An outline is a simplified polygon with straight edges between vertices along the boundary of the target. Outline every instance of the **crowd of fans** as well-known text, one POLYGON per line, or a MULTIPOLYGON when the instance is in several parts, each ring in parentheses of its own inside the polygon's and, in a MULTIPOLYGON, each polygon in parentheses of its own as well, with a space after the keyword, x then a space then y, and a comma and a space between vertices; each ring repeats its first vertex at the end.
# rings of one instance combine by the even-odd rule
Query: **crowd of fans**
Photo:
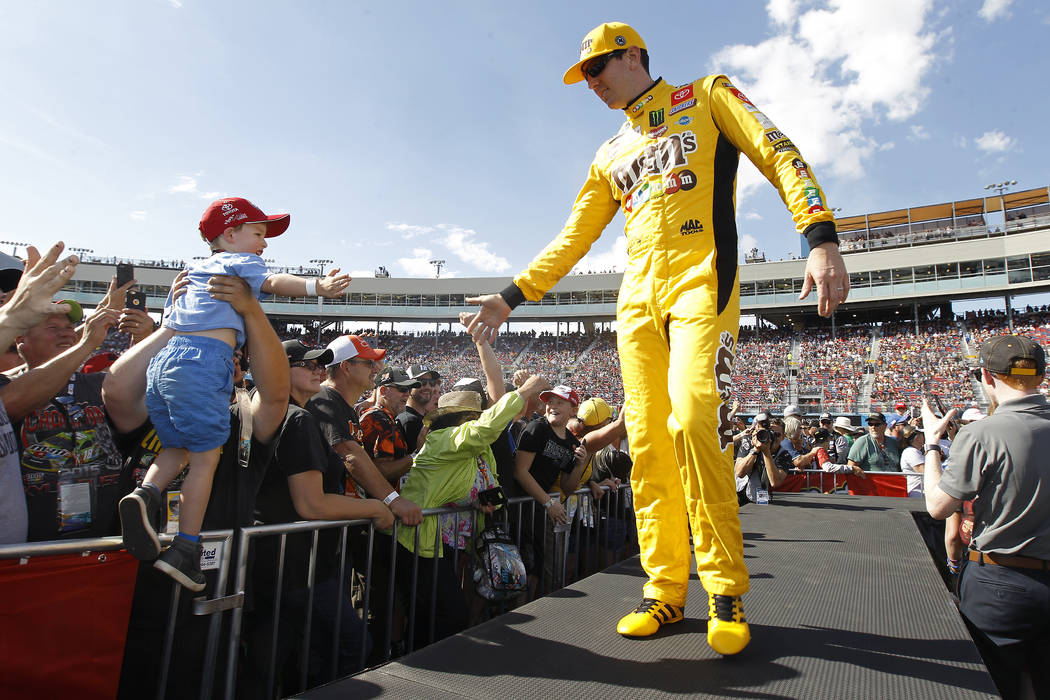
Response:
MULTIPOLYGON (((491 598, 479 597, 468 555, 475 530, 456 519, 416 543, 410 529, 424 521, 420 508, 449 506, 493 512, 488 497, 531 496, 539 503, 530 533, 511 526, 534 582, 514 603, 552 588, 574 537, 547 526, 571 524, 579 512, 579 527, 597 529, 602 517, 591 507, 544 499, 554 489, 566 494, 587 483, 597 503, 626 475, 593 461, 599 448, 623 446, 622 397, 615 333, 506 333, 493 348, 459 332, 404 334, 357 328, 356 332, 266 320, 254 296, 234 289, 235 307, 245 320, 249 358, 236 357, 235 382, 249 369, 257 391, 233 394, 230 439, 223 450, 204 527, 213 530, 298 520, 364 519, 385 530, 398 518, 405 526, 396 539, 378 540, 376 565, 383 566, 382 552, 396 550, 402 578, 428 550, 432 562, 418 565, 441 583, 433 598, 415 594, 455 617, 440 620, 438 636, 454 633, 482 617, 491 598), (462 475, 452 487, 426 470, 451 464, 462 475), (579 409, 579 427, 571 424, 579 407, 595 396, 606 408, 579 409), (427 426, 410 434, 400 424, 404 415, 427 426), (433 561, 438 546, 445 546, 447 561, 433 561), (242 434, 241 419, 253 426, 242 434)), ((11 420, 3 443, 18 447, 0 465, 8 482, 0 525, 0 543, 118 535, 116 503, 139 482, 158 449, 144 406, 146 366, 169 334, 124 301, 128 286, 115 286, 83 326, 75 305, 49 305, 76 265, 58 260, 58 248, 38 263, 34 252, 8 305, 0 307, 0 326, 26 362, 0 381, 0 397, 11 420)), ((822 393, 824 407, 852 413, 860 408, 863 378, 872 367, 871 404, 917 406, 928 382, 952 405, 969 406, 979 399, 963 368, 977 342, 1007 330, 1005 315, 979 314, 959 320, 905 324, 804 331, 741 329, 736 358, 733 401, 739 405, 782 406, 795 371, 799 393, 822 393)), ((737 425, 737 471, 742 499, 756 500, 791 472, 807 468, 860 475, 868 471, 898 471, 915 417, 872 412, 867 436, 826 416, 810 421, 788 405, 781 416, 758 415, 752 428, 737 425)), ((273 591, 288 615, 302 616, 311 602, 316 615, 332 619, 334 601, 349 597, 347 580, 341 582, 338 537, 290 539, 284 588, 273 591), (317 554, 317 578, 305 583, 310 546, 328 548, 317 554)), ((346 649, 339 659, 303 658, 348 672, 358 667, 358 656, 381 661, 368 646, 380 639, 386 659, 414 634, 405 614, 412 607, 411 580, 390 581, 394 597, 383 599, 386 582, 372 581, 370 615, 342 617, 346 649)), ((128 686, 144 692, 156 675, 143 658, 159 650, 161 636, 155 613, 171 609, 169 582, 145 564, 140 569, 128 646, 128 686)), ((262 642, 291 660, 301 645, 294 619, 284 619, 262 642)), ((1043 341, 1050 336, 1050 311, 1045 307, 1019 314, 1014 328, 1043 341)), ((183 609, 177 625, 194 640, 174 649, 175 664, 202 652, 192 634, 202 625, 183 609)), ((368 538, 349 542, 347 563, 359 573, 368 538)), ((253 580, 276 581, 270 558, 259 555, 253 580)), ((630 542, 630 519, 620 510, 616 548, 630 542)), ((261 609, 248 610, 247 629, 270 624, 261 609)), ((324 648, 336 632, 323 627, 324 648)), ((323 672, 311 668, 310 681, 322 681, 323 672)), ((267 665, 265 653, 254 658, 258 669, 267 665)))

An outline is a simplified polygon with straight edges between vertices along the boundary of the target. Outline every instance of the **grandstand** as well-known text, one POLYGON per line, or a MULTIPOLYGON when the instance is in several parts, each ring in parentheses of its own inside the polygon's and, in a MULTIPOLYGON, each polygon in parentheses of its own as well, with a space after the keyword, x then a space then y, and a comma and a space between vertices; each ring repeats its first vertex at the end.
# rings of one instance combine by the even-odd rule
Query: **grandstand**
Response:
MULTIPOLYGON (((1046 310, 955 318, 950 304, 963 299, 990 299, 1011 309, 1014 296, 1050 292, 1050 190, 1044 187, 1013 193, 841 218, 838 223, 852 288, 849 300, 828 320, 815 314, 815 297, 799 302, 805 260, 746 263, 740 269, 741 312, 755 318, 755 328, 742 328, 735 377, 735 397, 746 412, 796 402, 810 412, 862 413, 892 405, 897 399, 916 404, 928 382, 953 406, 985 405, 986 399, 960 368, 975 355, 978 342, 991 334, 1013 331, 1029 333, 1045 343, 1050 337, 1046 310), (988 215, 1002 212, 1001 224, 989 223, 988 215)), ((345 331, 373 335, 394 363, 426 363, 439 369, 447 380, 482 374, 470 339, 457 331, 459 312, 471 310, 464 298, 506 287, 508 278, 403 279, 381 276, 374 279, 355 279, 348 294, 337 300, 270 299, 264 305, 282 335, 320 344, 345 331), (394 326, 401 322, 433 323, 435 331, 422 334, 397 333, 394 326)), ((494 349, 509 373, 518 368, 541 371, 582 391, 620 402, 622 393, 613 326, 620 274, 570 274, 540 301, 520 306, 494 349), (556 325, 556 333, 515 332, 515 323, 556 325)), ((117 258, 87 258, 63 293, 89 306, 101 299, 117 258)), ((159 310, 181 261, 132 261, 150 308, 159 310)), ((309 268, 281 268, 301 275, 320 272, 309 268)))

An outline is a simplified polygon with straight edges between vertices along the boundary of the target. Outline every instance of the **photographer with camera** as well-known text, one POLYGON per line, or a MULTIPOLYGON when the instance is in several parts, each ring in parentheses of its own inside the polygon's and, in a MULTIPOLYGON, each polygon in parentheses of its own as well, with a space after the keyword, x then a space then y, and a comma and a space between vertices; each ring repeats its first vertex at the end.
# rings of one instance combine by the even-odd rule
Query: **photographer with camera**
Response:
POLYGON ((770 490, 783 483, 789 471, 775 461, 774 457, 778 452, 784 436, 784 428, 781 422, 771 422, 767 414, 759 413, 755 418, 749 431, 750 436, 741 441, 741 447, 747 446, 748 451, 735 461, 735 471, 738 500, 741 506, 750 502, 762 504, 770 502, 770 490))

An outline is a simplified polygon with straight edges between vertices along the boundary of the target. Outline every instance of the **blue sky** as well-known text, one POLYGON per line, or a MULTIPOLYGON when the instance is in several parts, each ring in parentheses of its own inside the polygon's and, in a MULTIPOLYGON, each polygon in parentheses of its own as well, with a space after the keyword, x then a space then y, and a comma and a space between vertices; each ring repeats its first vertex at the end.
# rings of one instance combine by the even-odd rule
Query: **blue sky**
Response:
MULTIPOLYGON (((102 255, 186 259, 206 253, 195 227, 208 200, 225 195, 246 195, 267 212, 291 212, 289 233, 272 241, 266 256, 293 266, 321 256, 360 276, 384 264, 394 276, 433 276, 430 258, 446 259, 443 277, 515 274, 559 231, 599 143, 613 134, 623 120, 580 85, 563 86, 560 75, 575 60, 582 35, 603 20, 632 23, 649 45, 653 74, 678 85, 711 72, 726 72, 802 150, 835 207, 849 215, 979 196, 990 182, 1017 179, 1017 189, 1046 185, 1047 53, 1050 7, 1035 0, 866 0, 715 3, 414 2, 389 3, 167 0, 5 3, 0 9, 0 239, 43 244, 59 239, 102 255)), ((776 192, 748 166, 741 169, 737 212, 743 247, 757 246, 775 258, 799 251, 799 239, 776 192)), ((623 256, 622 218, 617 217, 580 266, 594 270, 617 267, 623 256)))

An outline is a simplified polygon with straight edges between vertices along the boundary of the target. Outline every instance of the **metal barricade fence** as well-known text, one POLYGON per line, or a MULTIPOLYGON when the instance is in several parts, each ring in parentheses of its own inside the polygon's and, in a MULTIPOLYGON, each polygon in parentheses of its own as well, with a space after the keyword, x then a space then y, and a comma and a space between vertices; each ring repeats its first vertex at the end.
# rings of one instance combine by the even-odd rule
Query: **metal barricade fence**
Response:
MULTIPOLYGON (((19 559, 25 561, 31 558, 71 554, 83 555, 123 550, 124 546, 121 537, 105 537, 8 545, 0 545, 0 559, 19 559)), ((241 604, 243 600, 243 593, 209 599, 198 598, 193 601, 192 611, 194 615, 211 615, 203 660, 201 698, 209 697, 215 673, 215 666, 219 644, 221 612, 241 604)), ((166 689, 175 634, 176 612, 179 606, 182 586, 173 580, 171 604, 165 629, 159 675, 157 697, 163 699, 166 689)), ((225 591, 228 577, 233 530, 207 531, 201 534, 201 545, 220 543, 221 553, 217 553, 216 591, 225 591)), ((173 539, 171 535, 160 534, 161 545, 166 545, 173 539)))
MULTIPOLYGON (((339 651, 345 640, 340 626, 345 605, 363 620, 357 669, 367 666, 369 638, 377 635, 385 642, 370 658, 375 665, 391 659, 399 547, 398 534, 401 526, 396 520, 391 536, 382 540, 390 549, 386 557, 384 610, 373 610, 377 534, 370 520, 304 521, 202 533, 202 544, 221 543, 215 589, 193 600, 192 615, 210 616, 204 654, 200 697, 211 698, 218 670, 226 698, 235 698, 238 690, 238 661, 241 657, 246 596, 263 593, 249 577, 249 565, 256 553, 258 543, 266 538, 277 538, 277 564, 271 599, 267 677, 261 682, 269 698, 278 684, 277 660, 289 535, 310 535, 299 659, 297 688, 283 688, 284 693, 302 691, 307 687, 314 615, 315 578, 321 531, 339 529, 335 603, 328 663, 323 681, 339 678, 339 651), (217 670, 223 614, 231 613, 226 668, 217 670), (355 532, 364 546, 355 559, 349 543, 355 532), (351 574, 359 579, 356 607, 351 600, 351 574), (233 588, 227 593, 232 551, 237 553, 233 568, 233 588)), ((630 490, 625 484, 594 502, 587 487, 569 497, 577 502, 568 527, 551 527, 548 514, 529 496, 508 499, 506 523, 524 559, 529 560, 528 548, 541 543, 546 561, 532 561, 529 576, 537 579, 535 595, 544 595, 634 554, 634 521, 630 490)), ((415 528, 404 630, 405 653, 424 646, 415 636, 417 615, 425 615, 430 639, 435 634, 438 570, 434 564, 429 582, 420 580, 419 531, 415 528), (418 610, 420 585, 430 585, 430 610, 418 610)), ((0 546, 0 560, 74 553, 118 551, 124 547, 119 537, 0 546)), ((479 531, 478 511, 471 506, 426 509, 423 513, 426 518, 451 517, 457 537, 461 518, 470 518, 472 525, 465 547, 451 547, 453 571, 460 571, 459 557, 468 557, 465 563, 466 580, 473 583, 473 540, 479 531)), ((164 635, 161 668, 157 681, 157 699, 165 696, 176 629, 175 620, 182 589, 173 580, 171 605, 164 635)), ((835 487, 841 475, 814 469, 805 470, 808 488, 815 474, 819 490, 827 493, 825 475, 835 487)), ((493 607, 496 615, 521 603, 513 600, 493 607)), ((442 527, 435 528, 435 552, 443 549, 442 527)), ((885 475, 908 476, 898 472, 879 472, 885 475)), ((161 535, 166 544, 172 537, 161 535)))

